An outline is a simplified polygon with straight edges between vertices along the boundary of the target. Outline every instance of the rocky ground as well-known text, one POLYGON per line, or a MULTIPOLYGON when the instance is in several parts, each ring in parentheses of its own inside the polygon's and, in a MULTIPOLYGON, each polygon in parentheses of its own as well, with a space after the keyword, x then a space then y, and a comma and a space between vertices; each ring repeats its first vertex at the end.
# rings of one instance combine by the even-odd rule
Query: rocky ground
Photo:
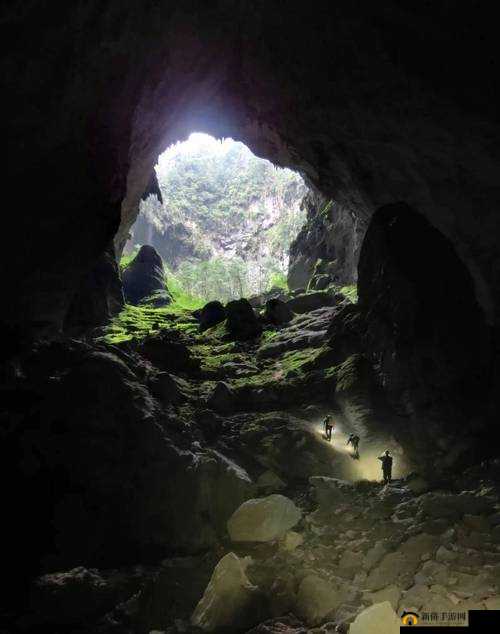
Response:
POLYGON ((152 334, 135 337, 136 327, 130 321, 127 338, 113 325, 104 337, 88 342, 63 342, 43 347, 17 368, 10 382, 50 395, 45 400, 45 460, 57 454, 61 470, 71 452, 71 486, 64 490, 53 518, 58 540, 31 589, 29 609, 3 615, 19 631, 93 633, 225 632, 280 633, 346 632, 367 634, 397 628, 394 611, 462 612, 471 609, 500 609, 500 462, 490 462, 460 474, 420 471, 384 424, 386 414, 361 354, 344 354, 339 332, 348 342, 349 322, 355 318, 355 307, 340 296, 317 292, 295 300, 293 314, 268 304, 259 320, 241 304, 226 307, 223 320, 200 333, 196 317, 181 311, 145 308, 152 334), (388 446, 395 456, 394 483, 383 487, 377 455, 388 446), (334 414, 336 426, 332 444, 322 437, 321 420, 326 411, 334 414), (354 431, 362 437, 359 461, 346 449, 346 436, 354 431), (363 625, 364 610, 375 604, 384 627, 363 625))

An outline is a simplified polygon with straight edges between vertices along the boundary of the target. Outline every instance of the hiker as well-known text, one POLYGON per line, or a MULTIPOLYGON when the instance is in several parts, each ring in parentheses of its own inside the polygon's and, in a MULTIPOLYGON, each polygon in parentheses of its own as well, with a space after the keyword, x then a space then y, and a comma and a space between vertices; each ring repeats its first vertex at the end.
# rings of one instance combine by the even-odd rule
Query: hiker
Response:
POLYGON ((330 415, 326 415, 324 420, 323 422, 325 433, 326 439, 331 442, 332 436, 332 432, 334 427, 334 423, 331 421, 331 417, 330 415))
POLYGON ((392 471, 393 459, 391 455, 389 450, 386 450, 384 454, 377 458, 382 462, 383 482, 385 484, 389 484, 392 480, 392 471))
POLYGON ((348 439, 346 445, 347 445, 351 444, 353 448, 354 452, 354 456, 355 458, 359 458, 359 446, 360 438, 359 436, 355 434, 351 434, 348 439))

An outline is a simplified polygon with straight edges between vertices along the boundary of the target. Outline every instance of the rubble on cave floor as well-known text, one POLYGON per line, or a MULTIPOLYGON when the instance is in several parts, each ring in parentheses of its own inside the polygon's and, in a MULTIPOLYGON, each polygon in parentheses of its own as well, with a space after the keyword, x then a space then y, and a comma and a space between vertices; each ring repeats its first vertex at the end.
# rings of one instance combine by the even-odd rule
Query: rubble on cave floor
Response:
POLYGON ((394 483, 382 487, 376 455, 391 439, 364 429, 360 460, 354 460, 344 443, 350 431, 360 431, 355 422, 374 415, 370 384, 358 379, 358 357, 339 364, 330 343, 330 323, 338 308, 326 307, 296 317, 279 328, 267 328, 259 338, 242 342, 229 339, 221 323, 199 335, 183 328, 183 319, 133 345, 109 346, 99 342, 109 364, 129 366, 128 385, 142 384, 150 413, 179 449, 169 449, 180 465, 169 494, 177 535, 184 536, 162 560, 111 570, 82 566, 41 576, 34 585, 33 602, 38 614, 20 621, 20 631, 64 620, 66 628, 79 634, 215 632, 296 633, 343 632, 371 604, 400 615, 402 611, 493 609, 500 608, 500 468, 494 464, 454 479, 434 480, 396 470, 394 483), (325 412, 334 410, 337 426, 332 444, 324 440, 320 422, 325 412), (234 528, 239 507, 240 517, 260 507, 259 515, 237 532, 234 528), (363 415, 356 419, 334 401, 339 393, 363 415), (188 500, 182 499, 183 488, 190 491, 188 500), (57 605, 74 606, 61 612, 57 605), (251 503, 265 498, 270 504, 251 503))
MULTIPOLYGON (((385 486, 367 480, 354 483, 326 477, 311 477, 306 495, 296 499, 299 514, 281 524, 274 521, 274 531, 258 542, 233 541, 228 537, 209 558, 191 557, 164 561, 154 572, 143 571, 145 581, 139 590, 129 581, 135 593, 108 614, 96 631, 113 632, 113 619, 125 629, 115 631, 140 631, 146 620, 151 629, 171 634, 207 631, 250 631, 254 634, 265 632, 342 632, 365 609, 374 604, 389 603, 395 613, 430 611, 462 612, 471 609, 499 609, 500 602, 500 489, 489 477, 469 482, 470 490, 459 491, 426 485, 426 493, 415 493, 411 488, 422 489, 422 480, 411 478, 385 486), (217 563, 220 569, 208 592, 210 574, 217 563), (214 602, 224 605, 224 613, 213 612, 214 602), (231 582, 223 581, 226 560, 231 582), (194 610, 206 591, 211 595, 194 610), (172 582, 172 575, 178 575, 178 584, 172 582)), ((74 570, 61 579, 61 575, 47 576, 41 584, 45 595, 70 601, 79 600, 105 602, 106 596, 123 594, 125 572, 113 586, 112 575, 91 571, 74 570), (80 586, 73 580, 80 577, 80 586)))

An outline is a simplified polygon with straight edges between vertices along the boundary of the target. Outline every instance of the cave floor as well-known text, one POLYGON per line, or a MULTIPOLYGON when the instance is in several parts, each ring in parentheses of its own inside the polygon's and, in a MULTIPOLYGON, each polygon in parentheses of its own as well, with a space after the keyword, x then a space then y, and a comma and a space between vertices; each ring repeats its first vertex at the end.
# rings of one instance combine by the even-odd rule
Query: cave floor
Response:
POLYGON ((291 499, 300 510, 301 520, 278 539, 264 543, 232 542, 224 530, 207 546, 168 554, 160 561, 104 570, 82 566, 64 572, 50 573, 37 581, 43 604, 40 614, 19 620, 19 632, 59 621, 61 602, 71 607, 65 628, 51 632, 164 632, 170 634, 202 631, 189 622, 219 560, 232 551, 245 563, 245 576, 265 599, 265 609, 247 623, 235 621, 229 626, 204 628, 215 632, 290 633, 346 632, 349 623, 367 606, 388 601, 395 611, 457 613, 472 609, 500 609, 500 530, 499 465, 491 464, 452 480, 436 482, 413 473, 398 443, 385 433, 376 434, 366 421, 377 413, 358 394, 354 409, 331 398, 334 386, 328 328, 336 309, 328 307, 300 315, 286 326, 267 330, 257 341, 232 341, 220 325, 198 335, 193 318, 183 317, 157 335, 153 335, 133 346, 98 340, 97 345, 140 367, 140 374, 161 408, 161 424, 184 450, 200 456, 222 456, 250 479, 254 498, 278 493, 291 499), (395 457, 394 481, 382 486, 379 454, 389 446, 395 457), (324 437, 321 421, 326 413, 332 413, 336 426, 331 444, 324 437), (356 460, 346 443, 349 433, 361 435, 360 458, 356 460), (97 611, 88 609, 89 604, 101 606, 97 611))

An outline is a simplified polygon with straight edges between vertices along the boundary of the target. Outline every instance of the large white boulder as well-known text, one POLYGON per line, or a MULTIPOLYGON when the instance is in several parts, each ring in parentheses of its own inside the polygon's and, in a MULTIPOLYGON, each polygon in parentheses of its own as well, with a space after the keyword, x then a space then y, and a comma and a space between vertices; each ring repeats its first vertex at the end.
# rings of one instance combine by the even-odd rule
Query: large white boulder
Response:
POLYGON ((297 594, 296 611, 297 615, 304 619, 310 625, 316 625, 321 623, 343 603, 346 599, 346 590, 316 575, 308 575, 302 580, 297 594))
POLYGON ((252 626, 259 621, 261 596, 259 588, 251 583, 246 574, 246 569, 251 560, 250 556, 240 560, 232 551, 224 556, 217 565, 201 599, 198 603, 191 617, 191 623, 207 632, 212 632, 220 628, 240 627, 244 625, 252 626))
POLYGON ((279 494, 274 494, 263 498, 247 500, 236 510, 227 522, 227 527, 231 540, 235 542, 268 542, 278 539, 298 523, 301 518, 301 512, 291 499, 279 494))
POLYGON ((401 622, 394 611, 389 601, 375 604, 367 608, 357 615, 353 623, 350 625, 349 634, 399 634, 401 622))

